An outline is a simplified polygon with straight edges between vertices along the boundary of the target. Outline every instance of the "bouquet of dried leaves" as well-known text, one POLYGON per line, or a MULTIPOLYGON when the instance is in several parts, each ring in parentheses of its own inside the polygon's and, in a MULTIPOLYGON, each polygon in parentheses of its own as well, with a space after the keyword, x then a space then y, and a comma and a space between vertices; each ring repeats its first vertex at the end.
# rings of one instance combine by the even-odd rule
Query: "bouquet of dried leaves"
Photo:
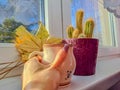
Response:
POLYGON ((28 59, 29 54, 34 51, 41 51, 42 53, 43 49, 43 44, 47 43, 51 44, 55 44, 63 42, 62 41, 62 39, 60 38, 58 38, 50 36, 49 32, 48 31, 45 27, 40 21, 39 23, 39 27, 35 35, 31 34, 24 26, 19 26, 16 30, 15 35, 16 33, 15 46, 16 48, 19 53, 19 57, 18 60, 12 61, 13 62, 0 63, 0 66, 4 65, 5 66, 1 69, 0 70, 0 79, 2 79, 8 77, 12 77, 17 76, 22 74, 22 69, 20 69, 28 59), (14 72, 15 74, 12 73, 14 72))

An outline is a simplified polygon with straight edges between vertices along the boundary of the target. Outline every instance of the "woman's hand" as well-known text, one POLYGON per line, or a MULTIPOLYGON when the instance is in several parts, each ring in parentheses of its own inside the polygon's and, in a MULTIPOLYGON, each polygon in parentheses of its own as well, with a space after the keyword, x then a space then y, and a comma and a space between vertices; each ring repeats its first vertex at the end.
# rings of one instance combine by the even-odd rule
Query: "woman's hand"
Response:
POLYGON ((48 64, 48 62, 46 65, 45 61, 43 64, 42 58, 38 55, 40 54, 36 55, 34 55, 36 56, 29 59, 31 60, 29 60, 25 63, 23 73, 23 77, 22 90, 57 90, 58 86, 59 86, 59 82, 61 77, 61 75, 58 69, 57 69, 62 63, 66 57, 67 56, 68 48, 70 46, 66 45, 65 44, 64 48, 60 49, 55 58, 55 59, 52 64, 48 64))

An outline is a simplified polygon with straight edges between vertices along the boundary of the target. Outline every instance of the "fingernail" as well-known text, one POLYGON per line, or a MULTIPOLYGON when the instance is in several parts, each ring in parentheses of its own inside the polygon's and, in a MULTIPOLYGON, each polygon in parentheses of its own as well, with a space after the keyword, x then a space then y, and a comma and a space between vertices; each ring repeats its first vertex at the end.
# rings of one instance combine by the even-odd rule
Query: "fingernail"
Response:
POLYGON ((67 53, 70 45, 69 44, 65 44, 64 47, 64 49, 67 53))

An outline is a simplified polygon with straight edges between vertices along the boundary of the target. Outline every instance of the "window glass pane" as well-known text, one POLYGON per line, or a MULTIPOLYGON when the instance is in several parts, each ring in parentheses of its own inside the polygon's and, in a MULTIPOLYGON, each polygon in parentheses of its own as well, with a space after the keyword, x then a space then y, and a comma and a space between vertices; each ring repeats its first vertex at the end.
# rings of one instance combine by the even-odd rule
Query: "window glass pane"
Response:
POLYGON ((0 42, 4 43, 9 42, 13 42, 14 37, 14 33, 15 29, 16 28, 20 25, 22 24, 23 25, 32 33, 35 33, 36 28, 37 30, 38 25, 38 21, 42 21, 44 25, 45 21, 44 16, 44 0, 0 0, 0 42))
POLYGON ((77 10, 81 9, 84 10, 84 17, 83 24, 85 23, 86 19, 91 18, 93 18, 95 22, 94 35, 94 37, 99 39, 100 43, 99 41, 100 46, 117 46, 116 37, 116 27, 115 29, 116 25, 115 16, 111 13, 109 13, 105 8, 104 10, 103 0, 71 0, 71 21, 73 26, 76 27, 76 20, 75 22, 76 15, 75 15, 77 10))

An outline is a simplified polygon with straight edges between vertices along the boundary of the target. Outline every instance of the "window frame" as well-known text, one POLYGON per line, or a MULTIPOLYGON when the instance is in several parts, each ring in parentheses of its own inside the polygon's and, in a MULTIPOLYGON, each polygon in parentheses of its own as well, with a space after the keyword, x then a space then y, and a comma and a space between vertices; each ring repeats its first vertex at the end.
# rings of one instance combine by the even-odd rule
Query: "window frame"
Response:
POLYGON ((45 23, 46 27, 48 30, 51 36, 52 35, 53 36, 62 38, 63 37, 63 33, 62 20, 62 11, 61 4, 61 0, 45 0, 45 17, 46 21, 45 19, 46 22, 45 23))

